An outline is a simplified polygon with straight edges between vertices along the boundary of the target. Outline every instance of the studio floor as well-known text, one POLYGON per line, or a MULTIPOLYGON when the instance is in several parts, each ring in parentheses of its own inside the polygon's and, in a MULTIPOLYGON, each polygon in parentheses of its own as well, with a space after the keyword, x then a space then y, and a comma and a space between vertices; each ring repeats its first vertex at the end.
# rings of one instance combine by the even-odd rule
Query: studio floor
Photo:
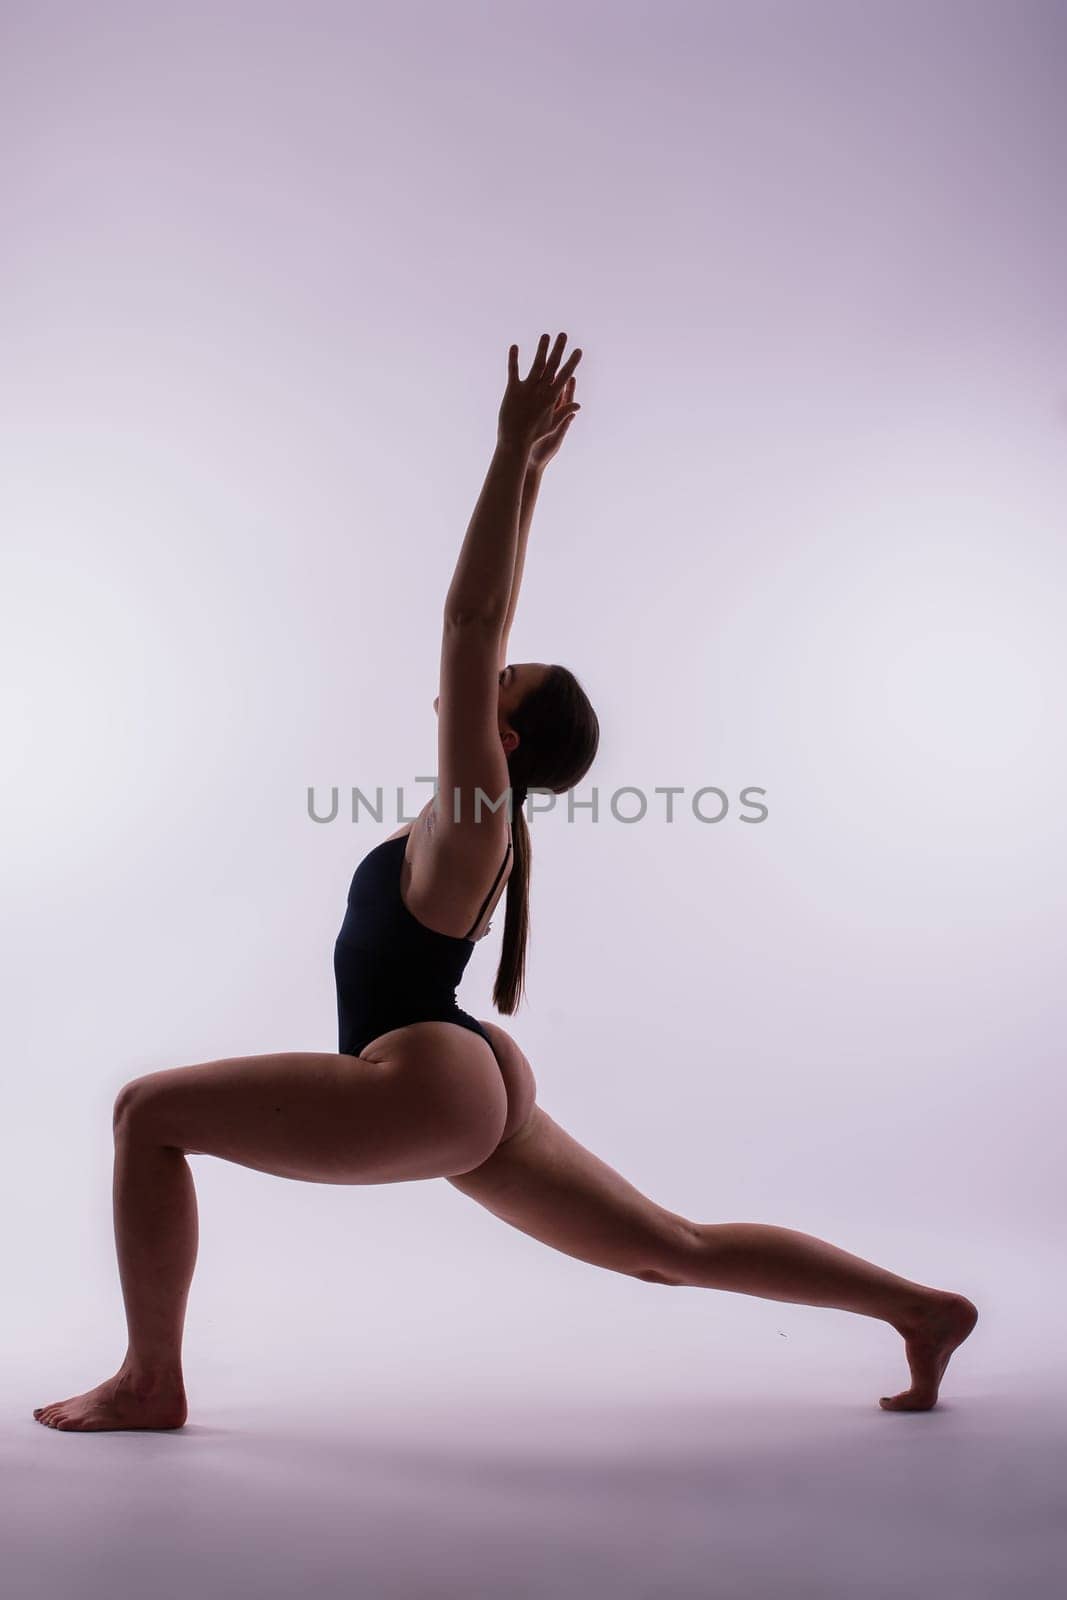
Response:
POLYGON ((282 1395, 201 1393, 185 1428, 175 1433, 61 1435, 32 1421, 40 1384, 5 1388, 1 1496, 7 1600, 137 1600, 245 1595, 271 1600, 307 1593, 318 1600, 519 1596, 563 1600, 780 1596, 793 1600, 1008 1597, 1049 1600, 1067 1587, 1067 1497, 1063 1485, 1066 1398, 1033 1382, 961 1383, 935 1412, 909 1418, 880 1411, 874 1398, 824 1374, 816 1390, 800 1397, 724 1391, 687 1400, 658 1393, 555 1402, 534 1390, 502 1402, 473 1391, 429 1393, 406 1405, 384 1391, 365 1402, 350 1374, 299 1405, 282 1395))

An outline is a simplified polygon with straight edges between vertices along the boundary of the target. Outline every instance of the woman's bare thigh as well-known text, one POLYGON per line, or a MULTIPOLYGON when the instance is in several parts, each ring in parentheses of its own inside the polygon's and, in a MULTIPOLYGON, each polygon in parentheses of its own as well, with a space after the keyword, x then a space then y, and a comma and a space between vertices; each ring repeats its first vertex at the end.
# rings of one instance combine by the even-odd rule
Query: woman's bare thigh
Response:
POLYGON ((498 1146, 507 1120, 508 1096, 494 1052, 479 1035, 450 1022, 419 1022, 382 1034, 358 1056, 327 1053, 281 1053, 231 1058, 148 1073, 126 1085, 115 1103, 116 1132, 141 1133, 191 1153, 208 1154, 265 1172, 305 1181, 344 1184, 382 1183, 453 1176, 480 1164, 498 1146))
POLYGON ((517 1136, 501 1144, 480 1167, 449 1178, 453 1185, 515 1228, 563 1252, 596 1265, 662 1283, 684 1283, 694 1249, 695 1224, 647 1197, 612 1167, 574 1139, 538 1105, 517 1136))

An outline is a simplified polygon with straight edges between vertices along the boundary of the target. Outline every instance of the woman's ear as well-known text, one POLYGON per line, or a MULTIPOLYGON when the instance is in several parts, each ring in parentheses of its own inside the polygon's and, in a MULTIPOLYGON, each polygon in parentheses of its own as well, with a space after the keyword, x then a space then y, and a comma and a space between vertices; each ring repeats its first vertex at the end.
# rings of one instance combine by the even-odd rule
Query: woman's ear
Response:
POLYGON ((512 728, 501 729, 501 739, 503 748, 508 755, 519 745, 519 738, 516 732, 512 728))

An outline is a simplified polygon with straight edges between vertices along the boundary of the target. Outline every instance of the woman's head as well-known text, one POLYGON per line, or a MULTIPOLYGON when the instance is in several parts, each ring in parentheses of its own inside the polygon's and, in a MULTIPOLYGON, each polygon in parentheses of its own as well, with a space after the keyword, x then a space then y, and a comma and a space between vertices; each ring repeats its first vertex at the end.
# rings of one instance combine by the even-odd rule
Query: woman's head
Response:
MULTIPOLYGON (((562 666, 539 663, 510 663, 498 673, 498 727, 513 786, 540 788, 562 795, 582 780, 595 758, 599 739, 599 726, 595 711, 574 675, 562 666)), ((436 713, 439 707, 439 697, 432 702, 436 713)))
POLYGON ((591 766, 599 746, 599 724, 595 711, 576 677, 564 666, 522 662, 502 669, 499 695, 498 720, 513 787, 536 788, 563 794, 580 782, 591 766))
MULTIPOLYGON (((599 723, 593 707, 575 676, 564 666, 526 663, 505 668, 501 674, 498 720, 513 792, 536 788, 562 795, 582 781, 594 761, 599 741, 599 723)), ((522 992, 529 921, 528 905, 531 844, 522 804, 513 807, 514 864, 508 880, 503 945, 493 993, 494 1003, 504 1014, 514 1013, 522 992)))

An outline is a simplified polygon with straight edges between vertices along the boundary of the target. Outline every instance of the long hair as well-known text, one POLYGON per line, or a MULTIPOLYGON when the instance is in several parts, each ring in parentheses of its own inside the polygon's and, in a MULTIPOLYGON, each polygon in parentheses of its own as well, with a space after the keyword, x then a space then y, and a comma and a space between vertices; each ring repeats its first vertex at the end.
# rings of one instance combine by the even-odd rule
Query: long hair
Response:
POLYGON ((541 683, 527 693, 509 719, 520 741, 508 759, 509 780, 512 791, 512 836, 514 856, 506 892, 505 922, 501 954, 493 990, 493 1003, 502 1014, 514 1014, 524 991, 526 949, 529 930, 529 895, 531 841, 523 805, 528 787, 564 794, 582 780, 594 761, 599 741, 599 723, 593 707, 575 676, 563 666, 552 665, 541 683))

